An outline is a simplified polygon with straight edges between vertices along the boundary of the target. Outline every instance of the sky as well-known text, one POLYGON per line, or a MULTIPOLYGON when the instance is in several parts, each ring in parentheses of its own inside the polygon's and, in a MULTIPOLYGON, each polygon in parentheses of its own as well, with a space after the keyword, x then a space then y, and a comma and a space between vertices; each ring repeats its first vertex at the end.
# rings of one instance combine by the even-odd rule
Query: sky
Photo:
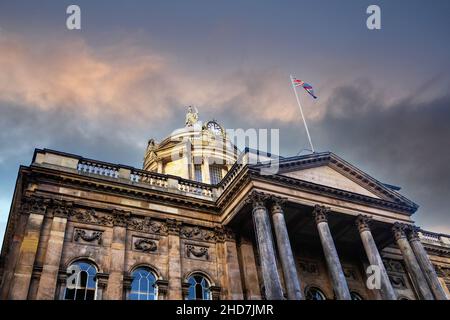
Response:
POLYGON ((318 99, 314 100, 304 93, 300 95, 316 151, 331 151, 383 182, 402 187, 401 193, 421 206, 413 217, 417 225, 436 232, 450 233, 450 125, 450 43, 447 38, 450 27, 450 1, 350 1, 170 1, 0 1, 0 237, 3 237, 19 165, 30 165, 34 148, 49 148, 109 162, 141 167, 145 147, 149 138, 160 140, 183 125, 187 105, 197 106, 202 120, 215 118, 227 128, 276 128, 280 130, 281 155, 292 156, 309 145, 288 76, 293 74, 313 85, 318 99), (81 7, 81 30, 68 30, 66 9, 71 3, 81 7), (368 30, 366 8, 375 3, 381 8, 381 30, 368 30))

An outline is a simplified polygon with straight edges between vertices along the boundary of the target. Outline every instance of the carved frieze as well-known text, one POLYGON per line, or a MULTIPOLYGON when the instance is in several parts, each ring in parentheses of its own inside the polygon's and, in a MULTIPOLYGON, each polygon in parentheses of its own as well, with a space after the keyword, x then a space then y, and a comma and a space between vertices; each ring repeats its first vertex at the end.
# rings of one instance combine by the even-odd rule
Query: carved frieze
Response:
POLYGON ((185 247, 186 257, 189 258, 203 260, 209 260, 209 251, 208 247, 198 246, 190 244, 186 244, 185 247))
POLYGON ((149 253, 157 251, 158 247, 157 240, 145 238, 138 237, 134 237, 133 240, 133 250, 140 251, 145 253, 149 253))
POLYGON ((70 216, 72 219, 78 222, 91 224, 95 224, 105 226, 109 226, 109 227, 113 226, 112 216, 107 214, 95 212, 97 211, 93 209, 76 209, 72 211, 71 210, 70 216))
POLYGON ((217 239, 216 235, 214 231, 201 228, 197 226, 183 226, 180 231, 180 236, 187 239, 195 240, 210 241, 214 241, 217 239))
POLYGON ((133 230, 147 233, 158 234, 166 234, 167 232, 167 227, 166 223, 158 221, 149 217, 139 218, 141 217, 132 217, 128 223, 128 227, 133 230))
POLYGON ((102 231, 94 230, 83 229, 75 228, 74 230, 73 241, 76 242, 95 244, 100 245, 102 242, 102 237, 103 233, 102 231))

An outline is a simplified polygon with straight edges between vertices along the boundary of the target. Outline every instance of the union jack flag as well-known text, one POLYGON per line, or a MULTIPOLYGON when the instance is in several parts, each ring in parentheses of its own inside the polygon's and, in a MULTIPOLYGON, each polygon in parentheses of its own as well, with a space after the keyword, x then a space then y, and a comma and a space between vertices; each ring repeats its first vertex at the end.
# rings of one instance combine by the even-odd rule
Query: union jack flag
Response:
POLYGON ((311 85, 307 83, 306 84, 303 80, 295 79, 297 78, 292 78, 293 85, 296 87, 302 87, 315 99, 317 99, 317 96, 315 96, 314 91, 311 85))

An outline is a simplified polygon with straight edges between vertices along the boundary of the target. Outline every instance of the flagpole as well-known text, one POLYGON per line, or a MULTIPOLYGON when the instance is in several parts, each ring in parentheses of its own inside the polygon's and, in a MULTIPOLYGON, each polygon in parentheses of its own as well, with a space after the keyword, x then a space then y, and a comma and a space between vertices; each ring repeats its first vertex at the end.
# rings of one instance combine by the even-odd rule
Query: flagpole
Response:
POLYGON ((304 124, 311 149, 313 153, 315 153, 314 149, 310 135, 307 124, 305 119, 300 101, 297 93, 296 88, 293 81, 294 80, 292 75, 290 75, 291 82, 295 95, 300 111, 302 118, 304 124))

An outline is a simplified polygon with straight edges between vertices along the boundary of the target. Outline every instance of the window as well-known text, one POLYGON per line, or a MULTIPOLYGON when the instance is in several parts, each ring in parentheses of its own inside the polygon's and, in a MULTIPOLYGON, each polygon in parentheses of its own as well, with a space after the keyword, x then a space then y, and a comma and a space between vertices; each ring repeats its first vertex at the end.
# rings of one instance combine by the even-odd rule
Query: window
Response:
POLYGON ((132 276, 133 280, 131 286, 131 291, 129 295, 129 300, 157 300, 157 294, 158 292, 156 282, 157 279, 154 273, 148 268, 144 267, 140 267, 133 271, 132 276))
POLYGON ((319 289, 315 287, 309 287, 305 292, 305 296, 306 300, 326 300, 326 297, 323 292, 319 289))
POLYGON ((218 184, 222 179, 222 166, 214 164, 213 164, 209 166, 210 176, 211 184, 218 184))
POLYGON ((210 287, 209 281, 203 276, 199 274, 195 274, 188 278, 188 283, 190 284, 188 294, 187 300, 211 300, 211 296, 210 287))
POLYGON ((350 292, 351 300, 365 300, 362 297, 362 296, 355 292, 350 292))
POLYGON ((70 266, 69 269, 72 270, 72 275, 69 275, 64 297, 65 300, 96 300, 97 284, 97 269, 92 263, 84 261, 77 261, 70 266))
POLYGON ((202 182, 202 175, 201 164, 194 164, 194 175, 195 181, 200 182, 202 182))

